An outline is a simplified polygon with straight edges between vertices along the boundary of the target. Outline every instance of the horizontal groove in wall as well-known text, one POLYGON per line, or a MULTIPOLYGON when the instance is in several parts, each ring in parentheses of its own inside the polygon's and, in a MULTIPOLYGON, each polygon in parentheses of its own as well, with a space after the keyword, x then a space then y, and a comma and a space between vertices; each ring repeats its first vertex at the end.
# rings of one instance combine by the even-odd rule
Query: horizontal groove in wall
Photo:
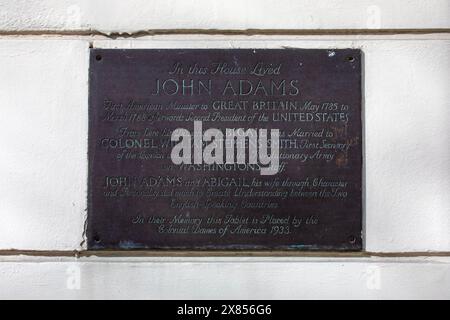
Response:
POLYGON ((232 30, 210 29, 164 29, 142 30, 131 32, 106 32, 95 30, 0 30, 0 36, 21 36, 40 35, 44 36, 49 35, 72 36, 103 36, 111 39, 124 38, 137 38, 146 36, 161 35, 246 35, 250 36, 255 35, 322 35, 378 35, 417 34, 450 33, 450 28, 440 28, 436 29, 254 29, 232 30))
POLYGON ((51 251, 29 250, 0 250, 0 256, 17 256, 22 255, 26 256, 47 257, 139 257, 313 257, 336 258, 349 258, 388 257, 396 258, 407 257, 450 257, 450 252, 328 252, 320 251, 314 252, 300 251, 179 251, 175 250, 171 251, 153 250, 136 250, 124 251, 116 250, 94 251, 89 250, 81 251, 51 251))

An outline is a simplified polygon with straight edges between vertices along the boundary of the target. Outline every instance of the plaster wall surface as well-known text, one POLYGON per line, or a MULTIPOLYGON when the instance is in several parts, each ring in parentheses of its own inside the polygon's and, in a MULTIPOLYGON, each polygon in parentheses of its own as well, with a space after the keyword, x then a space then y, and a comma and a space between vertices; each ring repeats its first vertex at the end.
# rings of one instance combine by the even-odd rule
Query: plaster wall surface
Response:
POLYGON ((233 2, 205 1, 13 1, 0 1, 0 205, 0 298, 271 298, 450 298, 450 292, 450 92, 450 1, 441 0, 427 1, 410 0, 394 1, 284 1, 250 1, 237 5, 233 2), (87 175, 88 59, 90 47, 101 48, 321 48, 358 48, 363 51, 364 109, 364 244, 366 252, 386 254, 390 257, 221 257, 62 257, 57 252, 85 251, 84 229, 86 218, 87 175), (230 30, 252 29, 256 35, 231 35, 230 30), (41 251, 43 256, 19 255, 28 250, 41 251), (257 29, 272 30, 276 35, 258 34, 257 29), (162 30, 177 34, 171 35, 149 35, 162 30), (420 257, 405 257, 419 253, 420 257), (19 250, 16 255, 8 250, 19 250))

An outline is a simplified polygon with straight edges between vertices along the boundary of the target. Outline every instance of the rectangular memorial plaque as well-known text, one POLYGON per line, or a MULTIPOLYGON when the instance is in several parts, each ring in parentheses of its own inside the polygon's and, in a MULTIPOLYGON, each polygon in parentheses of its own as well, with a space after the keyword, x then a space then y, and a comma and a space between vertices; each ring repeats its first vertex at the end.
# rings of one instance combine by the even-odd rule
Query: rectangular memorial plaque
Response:
POLYGON ((127 49, 92 49, 90 55, 89 90, 89 197, 87 237, 89 249, 284 249, 307 250, 362 250, 362 189, 361 51, 353 49, 324 50, 320 49, 127 49))

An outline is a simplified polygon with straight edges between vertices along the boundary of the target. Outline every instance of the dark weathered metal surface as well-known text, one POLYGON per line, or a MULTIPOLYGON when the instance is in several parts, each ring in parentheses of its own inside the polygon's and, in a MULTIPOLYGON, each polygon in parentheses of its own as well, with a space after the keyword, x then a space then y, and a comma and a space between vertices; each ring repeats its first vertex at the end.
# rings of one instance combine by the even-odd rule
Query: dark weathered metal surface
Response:
MULTIPOLYGON (((90 57, 89 96, 89 197, 87 237, 89 249, 283 249, 306 250, 362 250, 362 196, 361 51, 352 49, 329 50, 291 49, 276 50, 212 49, 140 50, 92 49, 90 57), (260 167, 267 166, 258 159, 257 165, 250 162, 248 153, 244 164, 219 164, 207 165, 201 155, 196 164, 174 164, 170 156, 173 147, 178 141, 171 142, 171 133, 178 128, 184 128, 194 135, 194 121, 201 123, 203 132, 210 128, 233 129, 279 129, 280 164, 274 175, 261 175, 260 167)), ((196 151, 193 138, 192 159, 196 151)), ((209 143, 204 141, 199 150, 209 143)))

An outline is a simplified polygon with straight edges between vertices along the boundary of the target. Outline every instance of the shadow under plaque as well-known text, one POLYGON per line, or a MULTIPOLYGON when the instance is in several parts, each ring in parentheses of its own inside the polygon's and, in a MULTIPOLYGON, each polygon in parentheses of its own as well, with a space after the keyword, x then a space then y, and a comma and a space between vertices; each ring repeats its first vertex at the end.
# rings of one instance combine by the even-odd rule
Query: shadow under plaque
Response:
POLYGON ((362 250, 362 187, 361 50, 349 49, 91 49, 89 76, 89 189, 87 238, 89 249, 119 249, 252 250, 332 250, 353 251, 362 250))

